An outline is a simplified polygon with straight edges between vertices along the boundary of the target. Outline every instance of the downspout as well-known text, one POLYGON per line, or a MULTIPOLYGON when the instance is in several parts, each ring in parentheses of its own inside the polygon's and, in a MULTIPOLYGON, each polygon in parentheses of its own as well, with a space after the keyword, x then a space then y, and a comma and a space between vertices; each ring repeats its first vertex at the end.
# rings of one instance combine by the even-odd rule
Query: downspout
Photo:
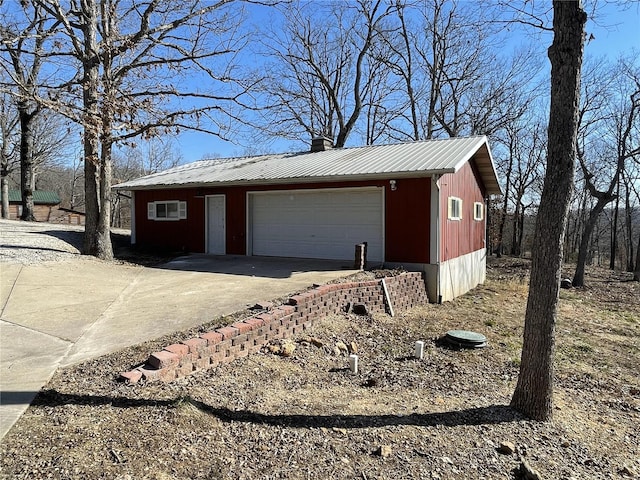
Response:
POLYGON ((136 245, 136 225, 135 216, 136 206, 135 191, 131 191, 130 204, 130 214, 131 220, 130 218, 131 228, 131 235, 130 239, 131 245, 136 245))
POLYGON ((442 298, 440 282, 441 235, 440 214, 440 193, 439 182, 441 175, 436 174, 431 177, 431 232, 430 263, 435 266, 436 295, 434 300, 440 305, 442 302, 442 298))

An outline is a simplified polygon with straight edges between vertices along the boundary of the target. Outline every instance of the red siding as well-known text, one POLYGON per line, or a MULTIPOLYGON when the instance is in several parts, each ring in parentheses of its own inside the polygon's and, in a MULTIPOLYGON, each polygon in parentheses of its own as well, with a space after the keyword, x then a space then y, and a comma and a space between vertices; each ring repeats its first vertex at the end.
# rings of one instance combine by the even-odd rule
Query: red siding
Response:
POLYGON ((174 189, 170 190, 136 191, 135 200, 136 243, 140 245, 165 248, 190 252, 204 252, 205 233, 204 226, 205 205, 203 196, 199 195, 195 189, 174 189), (154 201, 187 201, 187 216, 186 220, 168 221, 155 221, 147 219, 147 203, 154 201))
POLYGON ((136 209, 136 240, 138 244, 197 252, 205 252, 205 195, 226 194, 226 244, 227 254, 246 255, 246 208, 247 192, 254 191, 359 187, 376 186, 385 188, 385 259, 390 262, 429 263, 430 178, 397 180, 397 191, 390 191, 389 180, 260 186, 250 187, 245 186, 237 187, 152 190, 136 191, 135 197, 136 209), (147 203, 159 200, 172 200, 187 201, 187 219, 176 221, 157 221, 147 220, 147 203))
POLYGON ((486 208, 483 207, 483 221, 474 221, 474 202, 481 202, 484 206, 484 190, 477 170, 472 162, 466 163, 456 174, 446 174, 441 177, 439 182, 440 188, 441 244, 441 260, 444 261, 476 251, 485 247, 485 228, 486 208), (448 198, 452 196, 462 199, 462 220, 448 220, 448 198))
POLYGON ((429 263, 430 239, 430 214, 431 178, 421 178, 419 179, 403 179, 397 180, 397 191, 391 191, 388 187, 386 193, 385 232, 385 260, 391 262, 429 263))

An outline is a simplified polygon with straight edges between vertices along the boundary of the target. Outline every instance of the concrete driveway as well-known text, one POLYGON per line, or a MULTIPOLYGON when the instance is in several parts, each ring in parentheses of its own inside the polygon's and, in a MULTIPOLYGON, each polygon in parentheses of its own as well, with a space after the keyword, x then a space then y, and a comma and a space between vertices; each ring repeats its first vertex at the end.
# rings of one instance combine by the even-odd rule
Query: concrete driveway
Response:
POLYGON ((354 272, 348 262, 254 257, 218 257, 194 255, 180 258, 156 268, 151 268, 102 262, 88 257, 79 257, 63 262, 48 262, 32 265, 0 263, 0 439, 4 436, 58 367, 74 364, 167 334, 192 327, 244 308, 257 302, 273 299, 354 272))

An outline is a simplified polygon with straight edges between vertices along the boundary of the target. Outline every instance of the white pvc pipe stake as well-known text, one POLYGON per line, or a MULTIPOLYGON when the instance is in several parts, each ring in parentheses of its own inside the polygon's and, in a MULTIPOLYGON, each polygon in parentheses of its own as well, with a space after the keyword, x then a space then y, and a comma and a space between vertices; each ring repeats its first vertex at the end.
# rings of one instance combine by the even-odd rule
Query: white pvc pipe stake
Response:
POLYGON ((416 358, 420 360, 422 360, 424 356, 424 342, 422 341, 416 341, 415 345, 414 356, 416 358))
POLYGON ((350 369, 353 373, 357 374, 358 372, 358 355, 352 354, 349 357, 349 361, 350 369))

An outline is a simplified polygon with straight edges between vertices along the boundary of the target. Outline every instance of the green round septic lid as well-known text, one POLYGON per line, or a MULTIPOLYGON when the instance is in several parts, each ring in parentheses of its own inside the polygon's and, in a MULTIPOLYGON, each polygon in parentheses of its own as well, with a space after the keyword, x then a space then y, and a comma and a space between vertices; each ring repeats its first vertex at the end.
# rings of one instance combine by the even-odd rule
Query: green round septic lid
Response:
POLYGON ((451 330, 446 333, 447 338, 461 344, 466 344, 475 345, 486 344, 487 340, 485 336, 479 333, 469 331, 459 330, 451 330))

